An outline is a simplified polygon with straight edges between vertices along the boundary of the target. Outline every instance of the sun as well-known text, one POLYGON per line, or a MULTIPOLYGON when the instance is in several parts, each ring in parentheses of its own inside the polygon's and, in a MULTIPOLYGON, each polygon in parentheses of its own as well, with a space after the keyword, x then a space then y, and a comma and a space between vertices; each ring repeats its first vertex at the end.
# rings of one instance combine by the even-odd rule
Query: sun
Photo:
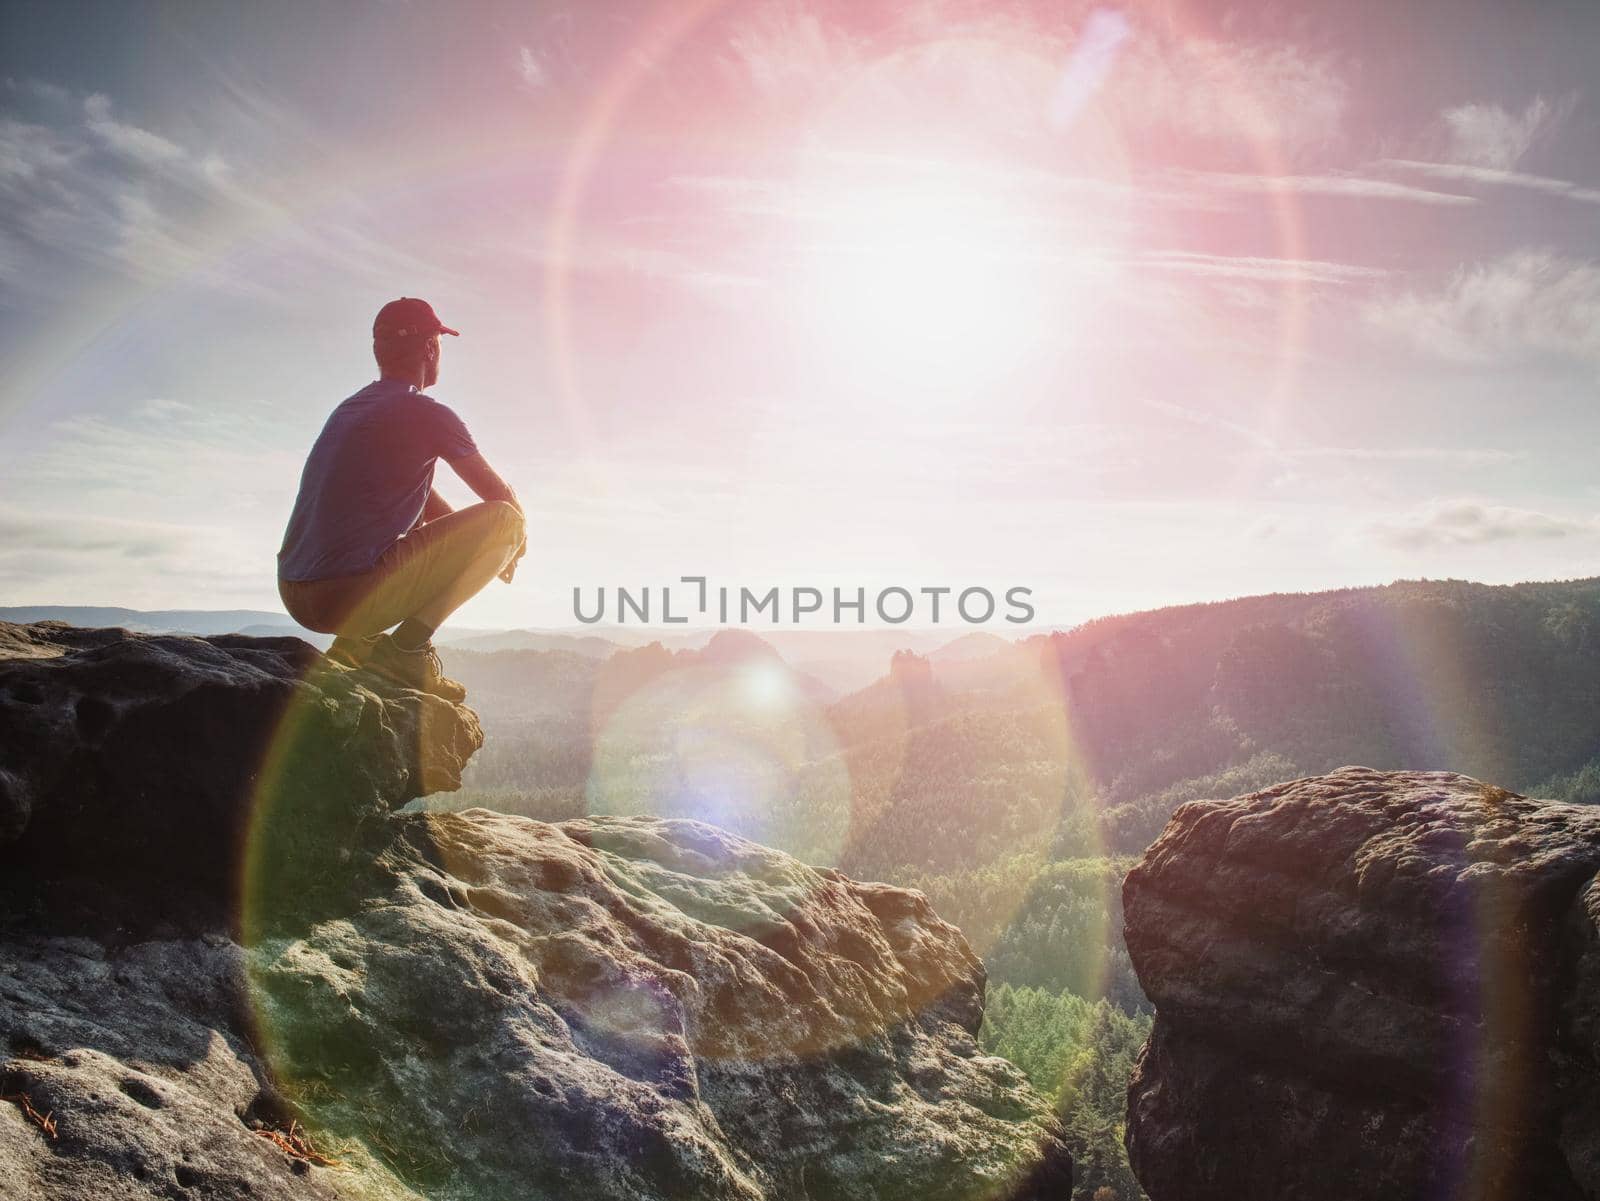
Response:
POLYGON ((807 195, 797 248, 799 323, 819 364, 868 386, 914 387, 920 391, 966 391, 997 383, 1022 370, 1073 335, 1081 280, 1088 263, 1083 251, 1063 238, 1061 214, 1047 212, 981 172, 947 169, 906 171, 900 178, 835 181, 807 195))

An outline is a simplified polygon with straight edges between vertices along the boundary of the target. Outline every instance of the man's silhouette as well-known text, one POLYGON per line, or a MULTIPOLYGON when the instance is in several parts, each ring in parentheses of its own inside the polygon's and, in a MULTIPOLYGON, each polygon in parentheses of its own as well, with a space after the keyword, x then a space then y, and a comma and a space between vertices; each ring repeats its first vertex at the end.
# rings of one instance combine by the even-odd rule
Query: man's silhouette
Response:
POLYGON ((443 325, 428 302, 404 297, 383 306, 374 323, 373 346, 381 377, 341 403, 328 418, 308 457, 278 559, 279 592, 290 615, 309 629, 337 635, 327 655, 347 666, 368 668, 406 685, 459 701, 466 690, 443 674, 430 638, 445 618, 497 576, 509 583, 525 547, 523 514, 514 492, 485 461, 458 415, 422 391, 439 379, 440 335, 459 332, 443 325), (432 487, 434 466, 442 458, 483 502, 454 511, 432 487))

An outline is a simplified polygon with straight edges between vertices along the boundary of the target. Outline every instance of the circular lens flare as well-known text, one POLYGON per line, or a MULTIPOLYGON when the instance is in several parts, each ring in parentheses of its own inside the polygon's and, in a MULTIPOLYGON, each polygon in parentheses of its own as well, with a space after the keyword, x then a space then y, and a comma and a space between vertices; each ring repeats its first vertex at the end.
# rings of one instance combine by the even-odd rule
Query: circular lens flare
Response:
POLYGON ((704 821, 766 845, 780 847, 807 863, 834 863, 850 805, 850 780, 831 728, 817 704, 805 696, 801 684, 780 660, 752 659, 674 669, 642 684, 597 712, 587 802, 589 813, 674 815, 704 821))

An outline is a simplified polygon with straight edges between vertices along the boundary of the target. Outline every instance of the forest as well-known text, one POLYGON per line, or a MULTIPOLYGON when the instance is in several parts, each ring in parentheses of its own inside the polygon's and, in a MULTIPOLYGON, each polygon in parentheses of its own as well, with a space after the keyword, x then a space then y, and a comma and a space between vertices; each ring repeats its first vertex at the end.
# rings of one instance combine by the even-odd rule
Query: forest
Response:
POLYGON ((552 820, 598 811, 696 817, 852 876, 919 888, 967 937, 990 972, 983 1046, 1012 1060, 1061 1105, 1080 1168, 1074 1196, 1099 1201, 1139 1197, 1120 1139, 1126 1081, 1151 1019, 1121 940, 1120 880, 1183 802, 1231 796, 1345 765, 1459 771, 1522 793, 1592 804, 1600 791, 1600 580, 1505 586, 1427 580, 1324 593, 1268 595, 1105 618, 959 660, 897 652, 877 682, 842 698, 792 668, 752 631, 722 630, 702 649, 670 652, 655 644, 599 660, 561 651, 447 652, 447 671, 467 684, 488 736, 461 792, 426 802, 453 807, 483 805, 552 820))

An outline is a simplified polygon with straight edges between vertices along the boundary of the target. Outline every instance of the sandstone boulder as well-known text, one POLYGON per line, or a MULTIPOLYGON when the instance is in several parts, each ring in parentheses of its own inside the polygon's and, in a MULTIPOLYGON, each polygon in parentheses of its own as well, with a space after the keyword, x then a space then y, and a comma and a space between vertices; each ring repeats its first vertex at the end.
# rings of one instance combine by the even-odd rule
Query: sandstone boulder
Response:
POLYGON ((343 842, 357 829, 418 796, 459 787, 461 770, 483 740, 473 712, 418 692, 387 687, 372 677, 326 667, 318 651, 296 638, 152 636, 115 629, 89 630, 52 622, 23 626, 0 622, 0 897, 46 921, 96 916, 141 929, 227 929, 237 918, 236 889, 252 830, 270 802, 282 818, 275 827, 285 837, 295 828, 290 810, 327 842, 343 842))
POLYGON ((1531 800, 1453 773, 1347 769, 1228 800, 1192 802, 1181 807, 1124 883, 1125 933, 1133 965, 1156 1010, 1155 1026, 1130 1083, 1127 1134, 1130 1159, 1152 1201, 1227 1199, 1571 1198, 1600 1196, 1596 1020, 1600 1013, 1600 809, 1531 800))
POLYGON ((851 880, 694 821, 598 815, 554 825, 480 810, 439 814, 405 809, 407 800, 456 783, 480 737, 471 711, 333 668, 294 639, 163 638, 38 626, 0 629, 0 768, 10 781, 0 883, 0 1193, 42 1197, 811 1198, 1067 1198, 1071 1165, 1050 1107, 1008 1062, 981 1054, 973 1037, 982 1016, 984 972, 962 937, 915 892, 851 880))

